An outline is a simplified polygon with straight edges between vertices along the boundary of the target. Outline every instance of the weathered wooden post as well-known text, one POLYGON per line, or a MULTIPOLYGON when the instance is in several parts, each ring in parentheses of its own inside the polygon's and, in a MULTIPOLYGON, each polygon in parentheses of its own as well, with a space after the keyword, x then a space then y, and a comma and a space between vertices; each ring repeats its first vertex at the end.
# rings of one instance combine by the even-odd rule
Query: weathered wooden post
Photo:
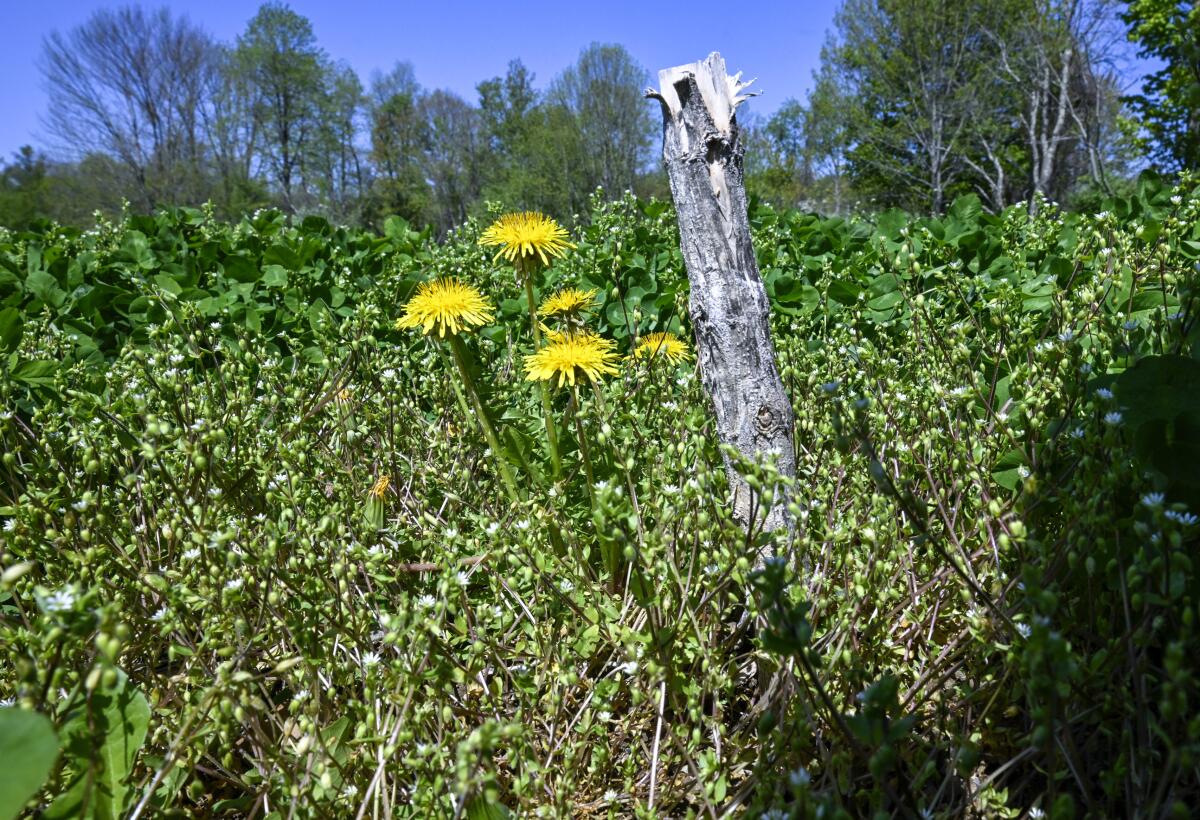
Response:
MULTIPOLYGON (((743 177, 743 150, 734 110, 749 96, 740 93, 751 84, 740 82, 741 74, 729 77, 721 55, 715 51, 702 61, 659 71, 659 90, 648 89, 645 94, 660 101, 663 114, 663 153, 678 218, 682 251, 690 282, 690 311, 703 383, 713 403, 720 439, 751 459, 773 457, 781 473, 794 478, 793 415, 779 374, 769 330, 769 303, 752 248, 743 177)), ((726 471, 733 495, 734 516, 749 527, 755 500, 750 488, 726 458, 726 471)), ((779 490, 763 524, 767 530, 790 526, 785 494, 779 490)))

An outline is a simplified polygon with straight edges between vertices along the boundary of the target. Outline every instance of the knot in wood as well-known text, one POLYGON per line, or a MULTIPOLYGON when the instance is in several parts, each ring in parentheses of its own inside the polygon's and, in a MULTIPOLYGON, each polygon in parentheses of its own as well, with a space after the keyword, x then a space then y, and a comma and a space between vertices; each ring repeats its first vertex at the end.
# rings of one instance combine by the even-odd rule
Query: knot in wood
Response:
POLYGON ((773 410, 768 405, 764 404, 758 408, 755 419, 755 426, 757 435, 761 438, 770 438, 780 427, 779 423, 773 410))

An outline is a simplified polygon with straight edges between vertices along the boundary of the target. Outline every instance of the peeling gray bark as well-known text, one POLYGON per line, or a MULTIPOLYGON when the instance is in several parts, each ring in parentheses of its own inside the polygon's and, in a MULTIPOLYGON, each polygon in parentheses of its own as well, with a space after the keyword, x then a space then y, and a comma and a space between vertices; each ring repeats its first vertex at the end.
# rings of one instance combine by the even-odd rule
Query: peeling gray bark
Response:
MULTIPOLYGON (((659 71, 660 88, 645 93, 661 102, 663 117, 663 153, 678 218, 682 251, 690 282, 690 311, 703 383, 713 403, 720 440, 750 459, 773 458, 782 474, 794 478, 793 414, 779 374, 769 328, 769 303, 752 248, 743 177, 743 150, 735 115, 736 107, 749 96, 740 94, 749 84, 727 75, 724 61, 716 51, 705 60, 659 71)), ((757 498, 727 458, 725 468, 732 492, 734 517, 748 527, 762 521, 767 531, 790 526, 786 494, 777 488, 773 505, 762 519, 757 498)))

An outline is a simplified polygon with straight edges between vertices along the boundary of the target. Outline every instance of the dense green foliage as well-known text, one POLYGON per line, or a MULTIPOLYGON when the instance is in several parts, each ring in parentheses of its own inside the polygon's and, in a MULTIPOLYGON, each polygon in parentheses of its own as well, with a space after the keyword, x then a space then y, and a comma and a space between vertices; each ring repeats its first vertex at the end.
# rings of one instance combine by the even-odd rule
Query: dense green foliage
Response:
MULTIPOLYGON (((50 816, 313 816, 702 815, 743 808, 774 817, 949 816, 1184 816, 1200 796, 1196 542, 1200 492, 1192 465, 1200 443, 1198 280, 1200 195, 1149 181, 1096 215, 1011 208, 993 217, 967 196, 935 220, 888 212, 872 223, 761 208, 751 214, 782 373, 795 407, 798 475, 791 490, 795 533, 746 533, 730 520, 720 451, 694 365, 638 361, 577 399, 556 393, 567 475, 550 480, 537 391, 521 377, 530 342, 522 288, 479 247, 473 220, 440 243, 393 218, 380 236, 266 211, 232 224, 186 209, 76 229, 0 234, 0 647, 0 696, 51 720, 62 752, 38 798, 50 816), (497 321, 465 342, 522 498, 512 502, 460 397, 446 345, 392 326, 416 282, 452 274, 480 287, 497 306, 497 321), (756 570, 756 544, 779 555, 756 570), (581 468, 589 446, 594 482, 581 468)), ((540 297, 565 284, 602 291, 590 325, 628 352, 635 335, 687 327, 685 278, 670 206, 629 198, 597 206, 574 251, 538 277, 540 297)), ((754 484, 772 486, 772 466, 743 464, 754 484)))

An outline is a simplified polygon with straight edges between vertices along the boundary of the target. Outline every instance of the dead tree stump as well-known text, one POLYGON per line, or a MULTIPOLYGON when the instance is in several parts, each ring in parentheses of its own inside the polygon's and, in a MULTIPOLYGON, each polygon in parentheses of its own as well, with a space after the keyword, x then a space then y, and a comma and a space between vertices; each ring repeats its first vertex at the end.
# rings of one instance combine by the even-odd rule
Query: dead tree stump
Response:
MULTIPOLYGON (((743 151, 734 110, 749 96, 741 93, 751 84, 739 82, 741 74, 729 77, 720 54, 715 52, 702 61, 659 71, 659 89, 645 92, 661 103, 663 118, 663 153, 678 219, 682 249, 690 284, 689 308, 703 383, 713 403, 720 440, 750 459, 773 458, 782 474, 794 478, 793 414, 779 374, 769 328, 769 303, 752 248, 743 177, 743 151)), ((773 503, 763 518, 756 495, 727 457, 724 464, 732 492, 734 516, 749 528, 761 521, 766 531, 791 526, 786 493, 776 488, 773 503)))

